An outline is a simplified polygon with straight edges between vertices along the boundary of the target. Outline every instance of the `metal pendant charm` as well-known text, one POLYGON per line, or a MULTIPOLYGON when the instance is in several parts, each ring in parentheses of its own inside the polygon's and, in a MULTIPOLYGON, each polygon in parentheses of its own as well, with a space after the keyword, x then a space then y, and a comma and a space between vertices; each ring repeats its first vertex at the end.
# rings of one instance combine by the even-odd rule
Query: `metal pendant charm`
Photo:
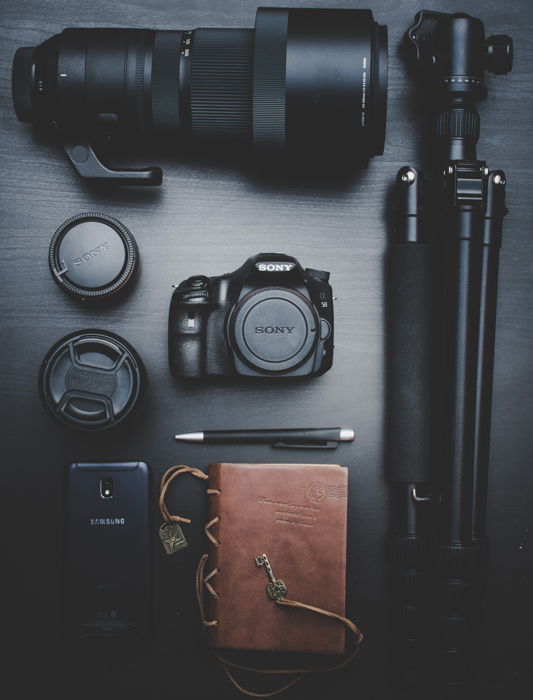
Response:
POLYGON ((180 527, 177 523, 163 523, 159 530, 159 535, 166 553, 169 555, 187 547, 187 543, 180 527))
POLYGON ((283 580, 275 578, 271 565, 266 554, 262 554, 255 557, 255 562, 258 567, 264 566, 271 581, 267 587, 267 594, 270 599, 276 601, 284 598, 287 593, 287 588, 283 580))

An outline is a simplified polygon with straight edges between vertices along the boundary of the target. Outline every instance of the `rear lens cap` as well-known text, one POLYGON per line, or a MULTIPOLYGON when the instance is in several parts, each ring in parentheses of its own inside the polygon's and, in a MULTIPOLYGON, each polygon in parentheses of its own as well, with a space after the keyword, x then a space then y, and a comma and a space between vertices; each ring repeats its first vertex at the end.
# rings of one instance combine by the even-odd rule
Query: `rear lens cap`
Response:
POLYGON ((64 291, 83 302, 102 302, 121 294, 130 284, 137 272, 139 264, 139 257, 136 243, 130 231, 119 221, 107 215, 98 213, 82 213, 74 216, 63 223, 53 236, 49 251, 49 264, 53 279, 64 291))
POLYGON ((56 343, 48 353, 42 363, 39 378, 39 388, 42 401, 51 414, 62 423, 84 431, 97 431, 107 429, 119 424, 131 414, 138 402, 146 382, 146 375, 141 359, 131 345, 118 336, 108 331, 92 330, 83 330, 68 335, 56 343))

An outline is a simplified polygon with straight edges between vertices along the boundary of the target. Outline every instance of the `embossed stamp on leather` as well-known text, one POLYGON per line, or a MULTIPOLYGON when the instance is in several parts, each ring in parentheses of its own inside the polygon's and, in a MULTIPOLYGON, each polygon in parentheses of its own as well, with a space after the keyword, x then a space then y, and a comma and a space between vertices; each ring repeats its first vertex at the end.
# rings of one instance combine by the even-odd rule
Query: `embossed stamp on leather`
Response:
POLYGON ((211 538, 208 570, 217 572, 209 581, 214 593, 209 596, 209 618, 218 622, 208 629, 210 644, 216 648, 250 650, 289 651, 328 654, 343 654, 345 650, 345 629, 337 620, 273 604, 265 590, 268 580, 257 559, 259 553, 266 552, 290 598, 345 616, 345 599, 347 516, 347 469, 339 465, 217 463, 209 468, 211 538))

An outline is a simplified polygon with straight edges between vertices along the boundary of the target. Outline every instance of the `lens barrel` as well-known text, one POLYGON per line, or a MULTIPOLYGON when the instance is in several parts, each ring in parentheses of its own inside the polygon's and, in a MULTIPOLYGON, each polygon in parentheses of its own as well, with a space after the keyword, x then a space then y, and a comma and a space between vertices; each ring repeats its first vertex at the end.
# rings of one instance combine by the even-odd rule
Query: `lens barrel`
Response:
POLYGON ((256 152, 273 158, 283 154, 362 161, 383 152, 386 114, 387 69, 387 29, 375 23, 370 10, 258 8, 255 29, 201 29, 182 31, 160 31, 129 29, 67 29, 37 47, 18 49, 13 61, 13 98, 18 119, 39 123, 55 122, 61 132, 90 139, 95 134, 115 135, 120 139, 159 138, 166 144, 191 141, 219 146, 253 146, 256 152))
POLYGON ((387 68, 387 29, 374 23, 371 10, 273 9, 259 8, 256 19, 253 85, 253 137, 255 149, 262 151, 291 152, 338 156, 346 152, 363 160, 383 152, 386 112, 387 68))

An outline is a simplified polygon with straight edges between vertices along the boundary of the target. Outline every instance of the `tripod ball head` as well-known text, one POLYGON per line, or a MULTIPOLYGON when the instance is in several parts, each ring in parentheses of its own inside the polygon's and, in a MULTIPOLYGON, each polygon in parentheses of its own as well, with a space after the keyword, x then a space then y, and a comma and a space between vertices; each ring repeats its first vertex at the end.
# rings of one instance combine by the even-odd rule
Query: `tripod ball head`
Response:
POLYGON ((413 26, 409 29, 406 35, 407 42, 414 50, 416 64, 422 69, 442 100, 475 103, 485 99, 487 93, 484 78, 485 71, 497 74, 505 74, 512 69, 513 46, 512 39, 505 35, 494 35, 485 40, 485 33, 483 21, 464 13, 450 14, 423 10, 417 13, 413 26))
POLYGON ((486 98, 485 71, 503 75, 512 69, 513 46, 512 39, 505 35, 494 35, 485 40, 485 30, 482 20, 463 13, 451 14, 422 10, 415 15, 414 25, 406 32, 406 43, 414 54, 414 63, 420 70, 426 85, 426 91, 436 111, 435 132, 439 146, 439 157, 444 160, 476 159, 476 144, 479 138, 480 122, 476 104, 486 98))

